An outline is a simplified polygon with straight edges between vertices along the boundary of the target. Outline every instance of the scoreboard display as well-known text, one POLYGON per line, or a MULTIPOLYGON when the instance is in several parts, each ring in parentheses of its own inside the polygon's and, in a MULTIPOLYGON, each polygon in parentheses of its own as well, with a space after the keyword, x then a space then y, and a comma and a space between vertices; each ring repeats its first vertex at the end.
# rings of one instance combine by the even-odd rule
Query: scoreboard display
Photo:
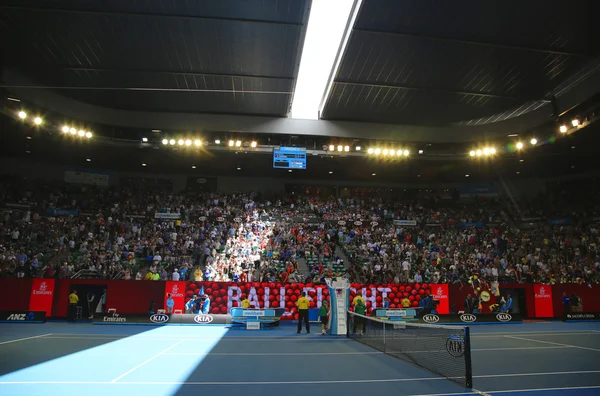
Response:
POLYGON ((281 147, 274 150, 273 155, 273 167, 283 169, 306 169, 306 149, 297 147, 281 147))

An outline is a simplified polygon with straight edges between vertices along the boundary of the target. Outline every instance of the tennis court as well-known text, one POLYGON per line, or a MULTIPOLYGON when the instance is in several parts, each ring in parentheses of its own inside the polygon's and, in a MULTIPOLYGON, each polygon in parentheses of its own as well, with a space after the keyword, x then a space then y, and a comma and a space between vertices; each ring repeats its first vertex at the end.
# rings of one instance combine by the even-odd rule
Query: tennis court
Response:
POLYGON ((533 393, 540 395, 600 395, 600 323, 530 323, 515 325, 483 325, 470 327, 474 389, 470 390, 426 370, 363 345, 351 339, 321 336, 315 325, 316 334, 296 335, 294 326, 283 326, 265 331, 253 332, 235 328, 182 326, 100 326, 51 322, 42 325, 4 324, 0 326, 0 395, 35 395, 74 394, 118 396, 136 394, 151 396, 211 394, 225 392, 241 392, 253 396, 278 393, 291 395, 372 394, 416 395, 509 394, 533 393))

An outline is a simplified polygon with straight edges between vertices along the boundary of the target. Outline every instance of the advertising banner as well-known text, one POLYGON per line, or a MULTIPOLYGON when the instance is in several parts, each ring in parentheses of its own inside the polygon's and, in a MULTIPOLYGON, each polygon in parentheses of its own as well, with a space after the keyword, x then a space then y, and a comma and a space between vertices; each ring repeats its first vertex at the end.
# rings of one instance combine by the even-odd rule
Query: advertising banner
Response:
POLYGON ((600 321, 600 313, 596 312, 578 312, 574 313, 568 313, 566 316, 567 320, 580 321, 600 321))
POLYGON ((124 325, 128 324, 167 325, 198 325, 221 324, 231 324, 231 316, 227 314, 144 314, 110 313, 94 313, 93 324, 119 324, 124 325))
POLYGON ((46 312, 38 311, 0 311, 0 322, 9 322, 32 323, 42 323, 46 322, 46 312))
POLYGON ((522 322, 522 318, 520 314, 516 313, 498 313, 494 314, 461 314, 445 315, 427 314, 419 318, 419 322, 423 323, 433 324, 440 323, 503 323, 522 322))
MULTIPOLYGON (((310 303, 309 308, 319 308, 325 298, 329 300, 330 291, 326 285, 309 283, 252 282, 246 283, 236 283, 193 281, 187 281, 184 293, 186 302, 190 300, 193 295, 198 295, 204 288, 204 293, 208 295, 211 301, 210 314, 227 314, 231 307, 241 307, 241 303, 246 297, 250 302, 250 307, 254 309, 277 308, 286 308, 281 320, 297 319, 297 310, 296 303, 302 292, 305 291, 310 303)), ((426 296, 432 294, 435 300, 439 301, 437 309, 438 313, 445 314, 450 313, 449 292, 447 284, 430 285, 426 284, 412 284, 408 285, 396 284, 372 284, 350 283, 349 294, 350 302, 356 294, 360 294, 365 300, 369 314, 373 308, 383 307, 383 299, 387 297, 389 301, 391 309, 402 308, 404 303, 412 307, 418 307, 422 299, 426 296)))
POLYGON ((66 170, 64 174, 64 180, 66 183, 70 183, 87 184, 100 186, 105 187, 109 187, 109 182, 110 174, 98 172, 78 170, 66 170))
POLYGON ((459 225, 460 228, 482 228, 486 225, 482 222, 460 222, 459 225))
POLYGON ((553 310, 552 291, 552 286, 541 284, 534 284, 534 297, 535 317, 543 318, 550 317, 554 316, 553 310))
POLYGON ((399 226, 415 226, 417 225, 416 220, 394 220, 393 223, 394 225, 399 226))
POLYGON ((47 215, 50 216, 78 216, 78 210, 71 210, 56 208, 47 208, 47 215))
POLYGON ((164 303, 165 311, 167 308, 167 300, 170 294, 174 301, 173 313, 177 310, 184 312, 185 307, 185 288, 186 286, 184 281, 167 281, 165 284, 164 303))
POLYGON ((568 225, 572 223, 572 220, 569 218, 552 218, 554 219, 550 219, 546 222, 550 225, 568 225))
POLYGON ((55 279, 34 278, 32 284, 29 307, 30 311, 41 311, 45 312, 46 316, 51 316, 52 306, 55 284, 55 279))
POLYGON ((167 219, 174 220, 182 218, 180 213, 161 213, 157 212, 154 216, 155 219, 167 219))

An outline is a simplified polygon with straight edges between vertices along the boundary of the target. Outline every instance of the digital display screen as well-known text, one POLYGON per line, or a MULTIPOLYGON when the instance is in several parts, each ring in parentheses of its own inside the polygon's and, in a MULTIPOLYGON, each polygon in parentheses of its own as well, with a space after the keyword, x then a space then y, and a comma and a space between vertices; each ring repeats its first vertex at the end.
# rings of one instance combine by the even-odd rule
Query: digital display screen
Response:
POLYGON ((273 153, 273 168, 290 169, 306 169, 306 149, 297 147, 280 147, 279 149, 275 149, 273 153))

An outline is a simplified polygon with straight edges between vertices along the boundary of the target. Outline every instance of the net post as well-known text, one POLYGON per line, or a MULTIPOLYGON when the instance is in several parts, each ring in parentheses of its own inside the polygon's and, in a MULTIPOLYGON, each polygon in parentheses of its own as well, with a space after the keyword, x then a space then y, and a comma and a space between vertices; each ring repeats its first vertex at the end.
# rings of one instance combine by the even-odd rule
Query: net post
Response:
POLYGON ((464 328, 464 338, 465 352, 464 356, 465 356, 466 380, 466 388, 473 388, 472 377, 472 369, 471 352, 470 333, 470 329, 468 326, 464 328))

